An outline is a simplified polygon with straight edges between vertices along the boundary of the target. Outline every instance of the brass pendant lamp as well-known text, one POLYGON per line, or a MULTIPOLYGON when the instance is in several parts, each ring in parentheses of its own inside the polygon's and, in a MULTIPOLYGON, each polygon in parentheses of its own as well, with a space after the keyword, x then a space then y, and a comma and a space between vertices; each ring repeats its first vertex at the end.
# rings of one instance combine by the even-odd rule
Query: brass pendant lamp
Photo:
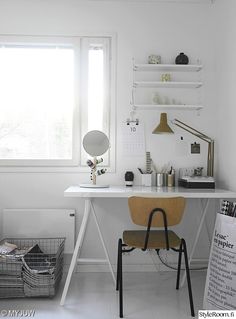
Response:
POLYGON ((156 128, 154 129, 152 133, 154 134, 169 133, 173 134, 174 133, 172 129, 170 127, 167 122, 167 113, 161 113, 160 118, 160 122, 156 128))

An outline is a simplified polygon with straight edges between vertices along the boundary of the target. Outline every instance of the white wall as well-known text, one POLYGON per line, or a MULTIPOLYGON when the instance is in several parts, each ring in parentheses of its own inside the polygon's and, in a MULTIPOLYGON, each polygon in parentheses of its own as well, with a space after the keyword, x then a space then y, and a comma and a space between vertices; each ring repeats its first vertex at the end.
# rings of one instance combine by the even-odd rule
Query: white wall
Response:
POLYGON ((236 45, 235 41, 236 33, 236 22, 235 20, 236 4, 235 0, 223 1, 218 0, 215 5, 215 27, 217 36, 216 45, 216 49, 217 55, 216 59, 217 73, 216 80, 217 78, 217 97, 218 113, 216 118, 217 120, 217 137, 219 150, 218 155, 219 160, 218 171, 218 178, 223 188, 224 187, 229 188, 235 191, 236 189, 236 141, 235 137, 236 99, 235 89, 236 77, 236 45))
MULTIPOLYGON (((124 171, 133 170, 136 175, 135 183, 139 184, 140 180, 136 168, 144 165, 144 158, 129 158, 123 159, 121 155, 121 124, 129 117, 132 81, 132 58, 144 63, 150 53, 157 53, 161 55, 164 62, 172 61, 179 52, 185 52, 193 63, 199 58, 204 63, 203 79, 204 83, 203 96, 203 101, 205 108, 198 117, 197 112, 181 112, 169 113, 169 118, 177 117, 198 129, 214 137, 217 131, 213 115, 216 109, 215 72, 215 49, 213 45, 215 28, 215 11, 211 4, 156 3, 120 2, 84 2, 76 0, 36 0, 32 1, 24 0, 0 0, 0 34, 62 35, 74 35, 81 34, 82 30, 94 32, 115 32, 117 36, 117 128, 116 145, 112 145, 116 150, 117 158, 116 173, 107 174, 102 177, 104 181, 113 184, 123 184, 124 171)), ((70 185, 88 181, 88 174, 46 173, 0 173, 0 208, 22 208, 26 207, 45 208, 78 208, 79 216, 83 211, 83 200, 63 198, 63 190, 70 185)), ((177 139, 176 135, 168 137, 152 135, 151 132, 158 122, 160 113, 151 111, 136 114, 144 121, 146 128, 146 135, 147 149, 151 151, 152 157, 159 167, 171 160, 175 167, 198 165, 205 165, 206 159, 206 145, 202 144, 203 153, 199 155, 190 155, 186 157, 176 157, 175 143, 177 139)), ((116 239, 124 228, 131 224, 129 218, 127 208, 127 202, 123 200, 114 204, 112 200, 99 200, 96 204, 100 214, 100 218, 105 238, 109 240, 109 250, 114 264, 116 256, 116 239), (106 225, 113 225, 112 229, 106 225)), ((185 219, 180 227, 180 232, 192 243, 192 234, 199 219, 199 209, 195 201, 190 201, 188 205, 188 209, 185 219)), ((203 234, 196 254, 196 258, 205 258, 208 254, 207 237, 203 234)), ((87 247, 86 254, 95 250, 94 244, 96 237, 90 237, 87 247)), ((197 140, 182 131, 181 133, 189 143, 197 140)), ((141 257, 137 257, 140 263, 147 262, 141 257)), ((130 256, 128 262, 133 263, 134 259, 130 256)))

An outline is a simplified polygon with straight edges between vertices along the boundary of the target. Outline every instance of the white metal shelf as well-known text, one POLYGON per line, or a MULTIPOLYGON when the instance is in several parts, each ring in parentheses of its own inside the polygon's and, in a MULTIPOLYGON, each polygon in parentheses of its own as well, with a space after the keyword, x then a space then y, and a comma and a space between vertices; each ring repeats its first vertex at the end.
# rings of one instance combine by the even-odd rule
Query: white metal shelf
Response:
POLYGON ((167 105, 147 104, 134 104, 133 107, 134 109, 141 110, 192 110, 199 110, 203 108, 203 106, 201 105, 186 105, 188 104, 178 105, 174 104, 170 105, 165 104, 167 105))
POLYGON ((136 71, 166 71, 171 72, 169 71, 176 72, 197 72, 201 70, 203 66, 201 65, 191 64, 193 65, 184 65, 166 64, 134 64, 133 68, 135 72, 136 71))
MULTIPOLYGON (((134 109, 141 110, 164 110, 168 111, 173 110, 201 110, 203 107, 200 102, 195 102, 198 104, 153 104, 141 103, 137 104, 135 100, 135 96, 137 92, 136 88, 137 89, 150 89, 154 88, 167 89, 196 89, 204 86, 199 76, 197 80, 194 74, 190 81, 186 81, 186 75, 183 80, 169 81, 157 81, 154 79, 140 79, 140 76, 144 77, 144 74, 139 76, 139 78, 135 79, 136 72, 143 72, 158 73, 167 72, 192 73, 196 73, 203 70, 203 64, 189 64, 185 65, 173 64, 161 64, 135 63, 133 58, 133 82, 132 99, 131 103, 134 109)), ((185 75, 182 73, 181 77, 185 75)), ((199 90, 197 94, 200 94, 199 90)))
POLYGON ((142 88, 140 87, 147 88, 154 88, 152 87, 158 88, 156 87, 163 88, 198 88, 202 86, 202 82, 178 82, 170 81, 166 82, 156 81, 135 81, 133 85, 134 85, 134 88, 142 88))

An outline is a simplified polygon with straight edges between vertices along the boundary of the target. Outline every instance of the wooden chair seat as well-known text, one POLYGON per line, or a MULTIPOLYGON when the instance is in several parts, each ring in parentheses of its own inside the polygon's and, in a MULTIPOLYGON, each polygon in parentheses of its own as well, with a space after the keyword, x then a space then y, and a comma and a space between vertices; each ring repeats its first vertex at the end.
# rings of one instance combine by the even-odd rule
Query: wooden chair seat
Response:
MULTIPOLYGON (((146 230, 128 230, 123 232, 123 241, 127 246, 144 249, 144 247, 146 232, 146 230)), ((150 233, 148 242, 147 249, 166 249, 166 244, 165 231, 159 230, 151 230, 150 233)), ((175 232, 168 230, 169 246, 171 248, 179 247, 181 242, 181 239, 177 236, 175 232)))

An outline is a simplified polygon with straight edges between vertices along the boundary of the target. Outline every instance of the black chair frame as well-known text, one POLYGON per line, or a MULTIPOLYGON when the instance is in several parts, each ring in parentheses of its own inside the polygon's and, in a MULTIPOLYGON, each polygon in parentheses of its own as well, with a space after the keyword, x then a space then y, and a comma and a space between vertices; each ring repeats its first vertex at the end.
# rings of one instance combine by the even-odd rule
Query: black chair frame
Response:
MULTIPOLYGON (((191 285, 190 272, 188 260, 187 248, 185 240, 181 238, 180 246, 179 249, 171 248, 174 251, 179 253, 178 262, 177 276, 176 287, 177 291, 179 289, 180 275, 181 267, 182 253, 184 253, 184 256, 186 273, 188 289, 190 308, 191 312, 191 316, 194 317, 195 315, 191 285)), ((128 249, 123 248, 128 246, 123 243, 121 238, 119 238, 118 243, 118 248, 117 269, 116 290, 119 291, 119 314, 120 318, 123 318, 123 282, 122 257, 122 253, 130 252, 136 249, 136 247, 132 247, 128 249)), ((165 234, 166 250, 169 250, 169 243, 168 232, 167 219, 165 211, 161 208, 156 208, 151 211, 149 218, 147 227, 145 239, 144 246, 141 250, 146 251, 147 250, 150 231, 154 214, 158 213, 162 213, 165 234)), ((160 249, 155 249, 158 253, 160 249)))

